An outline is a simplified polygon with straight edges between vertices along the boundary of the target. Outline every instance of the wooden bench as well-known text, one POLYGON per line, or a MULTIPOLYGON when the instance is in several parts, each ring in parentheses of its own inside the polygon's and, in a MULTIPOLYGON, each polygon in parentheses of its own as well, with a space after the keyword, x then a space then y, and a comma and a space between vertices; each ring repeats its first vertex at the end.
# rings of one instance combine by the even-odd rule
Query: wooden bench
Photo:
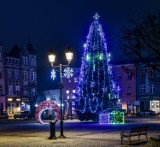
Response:
POLYGON ((148 139, 147 135, 148 127, 146 126, 141 126, 143 127, 139 127, 131 128, 132 129, 128 132, 124 132, 123 130, 120 134, 121 136, 121 143, 122 145, 123 138, 128 138, 131 144, 131 137, 138 136, 138 142, 141 135, 145 135, 148 142, 148 139))

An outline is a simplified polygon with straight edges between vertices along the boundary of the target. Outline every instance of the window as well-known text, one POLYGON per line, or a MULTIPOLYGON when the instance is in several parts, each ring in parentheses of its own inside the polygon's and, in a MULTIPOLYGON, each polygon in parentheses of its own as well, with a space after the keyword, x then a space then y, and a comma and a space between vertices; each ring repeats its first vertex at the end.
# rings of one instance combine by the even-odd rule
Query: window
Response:
POLYGON ((145 93, 146 89, 145 91, 145 85, 140 85, 140 92, 141 94, 145 93))
POLYGON ((132 76, 130 72, 128 72, 127 75, 127 79, 130 80, 132 79, 132 76))
POLYGON ((155 93, 155 86, 156 85, 152 84, 150 86, 150 93, 155 93))
POLYGON ((13 86, 11 85, 9 85, 8 89, 9 95, 12 95, 13 93, 13 86))
POLYGON ((2 85, 0 85, 0 95, 2 95, 2 85))
POLYGON ((23 73, 23 78, 24 80, 28 80, 28 73, 29 72, 25 71, 23 73))
POLYGON ((17 69, 15 72, 15 78, 16 80, 19 79, 19 71, 17 69))
POLYGON ((2 72, 0 72, 0 79, 2 79, 2 72))
POLYGON ((11 79, 12 73, 11 71, 8 71, 8 78, 11 79))
POLYGON ((24 96, 28 96, 28 94, 29 94, 27 90, 24 90, 23 93, 24 96))
POLYGON ((24 65, 28 65, 28 58, 24 56, 22 58, 22 64, 24 65))
POLYGON ((149 70, 149 72, 148 70, 149 78, 154 78, 155 76, 154 75, 154 71, 153 70, 149 70))
POLYGON ((140 71, 140 78, 145 78, 145 71, 140 71))
POLYGON ((19 95, 20 93, 20 86, 16 86, 15 89, 16 94, 19 95))
POLYGON ((36 57, 31 57, 30 64, 32 65, 36 65, 36 57))
POLYGON ((16 86, 16 91, 20 91, 20 86, 16 86))
POLYGON ((0 63, 2 60, 2 53, 0 51, 0 63))
POLYGON ((122 73, 118 73, 117 78, 119 79, 117 80, 122 80, 122 73))
POLYGON ((127 94, 131 94, 131 85, 128 85, 127 88, 127 94))
POLYGON ((32 72, 32 78, 31 76, 32 81, 36 80, 36 72, 32 72))
POLYGON ((28 65, 28 59, 29 58, 25 57, 25 64, 28 65))

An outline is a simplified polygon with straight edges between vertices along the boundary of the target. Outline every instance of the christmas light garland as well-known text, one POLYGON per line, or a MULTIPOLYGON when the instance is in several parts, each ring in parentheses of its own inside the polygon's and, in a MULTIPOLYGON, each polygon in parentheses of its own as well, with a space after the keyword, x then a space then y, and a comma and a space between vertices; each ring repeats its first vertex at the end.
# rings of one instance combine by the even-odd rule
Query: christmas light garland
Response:
POLYGON ((35 115, 36 119, 39 123, 44 124, 44 123, 41 118, 41 116, 42 112, 43 112, 48 109, 53 110, 56 112, 55 120, 54 121, 55 123, 59 120, 61 115, 60 114, 60 109, 58 105, 53 101, 51 100, 46 100, 48 101, 44 101, 37 105, 39 106, 36 108, 35 115))

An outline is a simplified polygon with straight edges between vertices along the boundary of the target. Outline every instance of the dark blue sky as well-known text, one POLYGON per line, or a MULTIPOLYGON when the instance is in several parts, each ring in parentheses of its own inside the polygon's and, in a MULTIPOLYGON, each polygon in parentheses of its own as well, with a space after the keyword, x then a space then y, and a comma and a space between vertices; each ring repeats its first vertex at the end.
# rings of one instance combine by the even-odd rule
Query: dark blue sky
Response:
POLYGON ((160 0, 93 0, 0 0, 0 41, 4 43, 5 50, 10 50, 14 44, 18 44, 20 47, 25 46, 28 42, 30 40, 38 55, 38 67, 39 71, 38 78, 42 80, 51 81, 45 85, 41 81, 38 86, 42 89, 48 89, 53 83, 49 77, 49 65, 48 61, 47 54, 50 49, 54 49, 57 53, 58 63, 64 63, 64 52, 65 48, 69 45, 74 49, 75 57, 72 63, 75 66, 80 66, 81 61, 82 49, 83 44, 86 40, 86 35, 87 37, 89 27, 92 21, 92 17, 97 11, 100 16, 100 20, 107 39, 108 45, 108 49, 112 52, 117 52, 119 49, 118 42, 118 38, 121 28, 127 26, 127 19, 133 19, 144 14, 148 12, 159 12, 160 8, 160 0))

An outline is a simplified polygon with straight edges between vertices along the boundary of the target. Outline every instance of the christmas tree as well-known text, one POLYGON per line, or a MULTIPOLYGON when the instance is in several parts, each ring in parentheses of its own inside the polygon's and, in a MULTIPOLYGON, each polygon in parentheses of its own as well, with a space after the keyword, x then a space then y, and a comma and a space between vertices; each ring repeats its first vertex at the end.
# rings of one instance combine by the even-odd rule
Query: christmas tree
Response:
POLYGON ((100 16, 96 13, 93 17, 93 21, 90 26, 89 31, 86 42, 84 45, 84 50, 83 54, 79 80, 79 97, 77 98, 76 105, 77 114, 78 114, 80 120, 96 120, 98 114, 103 110, 107 110, 112 109, 115 107, 116 103, 116 95, 117 93, 116 86, 113 80, 112 69, 110 65, 109 64, 110 59, 110 55, 107 51, 107 45, 101 24, 99 22, 99 18, 100 16))

